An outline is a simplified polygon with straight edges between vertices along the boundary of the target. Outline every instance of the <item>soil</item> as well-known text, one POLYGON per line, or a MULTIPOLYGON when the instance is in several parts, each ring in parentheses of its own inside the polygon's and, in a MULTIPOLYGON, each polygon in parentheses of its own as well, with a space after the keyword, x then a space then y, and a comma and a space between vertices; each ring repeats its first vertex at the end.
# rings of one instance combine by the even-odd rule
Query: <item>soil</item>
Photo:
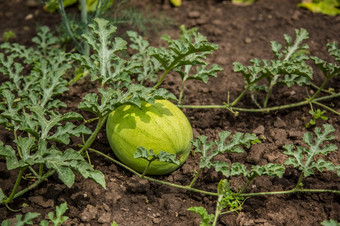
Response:
MULTIPOLYGON (((171 18, 177 25, 159 27, 158 33, 149 34, 148 38, 152 45, 158 46, 162 44, 159 40, 160 35, 165 33, 175 38, 179 35, 178 25, 184 24, 187 28, 195 27, 212 42, 218 44, 219 48, 208 60, 219 65, 225 69, 206 84, 198 81, 191 82, 186 85, 184 104, 199 105, 220 104, 234 98, 242 91, 244 83, 241 75, 233 72, 233 62, 238 61, 248 66, 251 58, 272 59, 270 41, 275 40, 284 43, 283 34, 294 36, 296 28, 305 28, 309 33, 310 53, 323 59, 330 60, 325 44, 334 41, 340 42, 340 16, 332 17, 315 13, 296 7, 300 0, 259 0, 247 7, 233 5, 230 1, 204 0, 183 0, 182 6, 177 8, 171 7, 168 1, 156 1, 152 0, 138 1, 129 2, 142 10, 147 10, 156 16, 161 15, 171 18)), ((104 173, 107 185, 106 191, 93 181, 77 176, 76 182, 72 188, 68 188, 53 176, 36 188, 8 205, 13 209, 19 209, 19 212, 11 212, 4 206, 0 206, 0 221, 33 211, 41 213, 40 219, 46 217, 48 212, 54 211, 56 206, 66 201, 69 208, 65 215, 70 218, 64 225, 110 225, 114 219, 119 225, 199 225, 200 219, 198 215, 187 210, 190 206, 204 206, 210 214, 215 211, 216 198, 155 183, 140 178, 96 154, 90 153, 92 164, 104 173)), ((236 117, 226 110, 183 109, 192 125, 195 137, 203 135, 216 140, 220 131, 227 130, 233 132, 255 133, 266 138, 264 142, 254 146, 243 154, 225 156, 225 161, 233 162, 237 161, 248 165, 257 164, 262 165, 270 162, 282 164, 285 160, 282 147, 286 144, 302 145, 302 134, 313 129, 304 127, 310 118, 308 105, 295 108, 267 113, 241 113, 236 117)), ((259 196, 247 199, 241 211, 223 215, 219 219, 219 225, 318 225, 325 219, 334 219, 340 222, 340 195, 326 193, 296 193, 287 195, 259 196)), ((15 0, 0 2, 0 34, 11 29, 17 36, 11 41, 30 46, 37 25, 46 25, 53 29, 61 22, 60 17, 57 13, 51 14, 44 11, 41 6, 33 1, 15 0)), ((282 178, 258 177, 246 192, 276 191, 292 189, 298 180, 299 175, 297 171, 289 167, 282 178)), ((198 155, 191 155, 182 167, 169 175, 156 178, 183 185, 189 185, 194 170, 198 170, 199 162, 198 155)), ((304 87, 280 87, 275 90, 270 101, 270 106, 282 105, 301 100, 307 95, 304 87)), ((340 179, 334 172, 317 173, 303 181, 306 188, 320 188, 340 190, 340 179)), ((216 192, 216 185, 223 176, 211 170, 205 170, 194 187, 216 192)), ((75 108, 88 90, 85 82, 70 87, 70 92, 63 97, 70 108, 75 108)), ((7 195, 15 182, 16 172, 6 171, 5 161, 0 160, 0 185, 7 195)), ((114 158, 107 141, 103 128, 93 146, 114 158)), ((340 147, 340 116, 327 112, 328 122, 336 128, 334 144, 340 147)), ((162 86, 178 95, 180 84, 178 78, 171 73, 162 86)), ((242 176, 230 179, 233 190, 246 183, 242 176)), ((239 107, 256 108, 248 95, 240 101, 239 107)), ((328 159, 339 165, 340 151, 330 153, 328 159)), ((0 127, 0 139, 10 143, 9 133, 0 127)), ((314 82, 319 85, 323 80, 321 73, 315 67, 314 82)), ((339 98, 323 104, 332 105, 335 110, 340 111, 339 98)), ((338 77, 329 83, 336 90, 340 89, 340 81, 338 77)), ((318 121, 316 126, 321 126, 323 122, 318 121)))

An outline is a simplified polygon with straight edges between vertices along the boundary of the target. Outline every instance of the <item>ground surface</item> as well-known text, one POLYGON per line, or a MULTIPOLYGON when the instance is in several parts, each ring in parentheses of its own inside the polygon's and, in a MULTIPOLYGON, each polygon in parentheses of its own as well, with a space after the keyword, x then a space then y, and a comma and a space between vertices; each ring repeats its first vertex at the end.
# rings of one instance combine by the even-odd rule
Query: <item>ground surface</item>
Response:
MULTIPOLYGON (((232 63, 236 61, 249 65, 249 60, 254 57, 271 59, 270 40, 276 40, 283 43, 283 34, 294 35, 296 28, 306 28, 310 35, 309 44, 311 54, 325 59, 329 59, 325 44, 332 41, 340 41, 340 17, 331 17, 313 13, 296 7, 299 0, 260 0, 250 6, 244 7, 232 5, 230 1, 204 0, 190 1, 184 0, 181 7, 173 8, 166 2, 148 0, 143 2, 133 1, 136 5, 171 18, 179 25, 184 24, 189 28, 194 26, 212 42, 218 44, 219 48, 209 60, 223 67, 224 71, 206 85, 200 82, 192 82, 187 85, 184 104, 221 104, 227 101, 228 91, 232 100, 243 90, 243 80, 240 74, 234 73, 232 63)), ((120 225, 199 225, 199 216, 186 210, 192 206, 203 206, 212 214, 215 206, 215 198, 186 191, 142 180, 99 156, 91 154, 92 163, 106 175, 107 190, 105 190, 92 181, 77 177, 77 181, 73 187, 69 189, 54 177, 26 195, 15 200, 10 206, 15 209, 25 206, 19 213, 34 211, 45 215, 66 200, 70 210, 65 214, 70 217, 67 225, 108 225, 114 220, 120 225)), ((227 130, 233 132, 254 132, 267 138, 265 142, 249 150, 245 154, 226 156, 227 161, 237 161, 248 164, 284 163, 282 145, 287 144, 300 144, 303 133, 309 130, 304 126, 310 118, 307 105, 289 110, 277 111, 267 114, 241 113, 237 118, 225 110, 209 110, 183 109, 192 125, 195 136, 202 135, 215 139, 220 131, 227 130)), ((219 225, 319 225, 323 220, 332 218, 340 221, 340 196, 331 194, 305 194, 255 197, 247 200, 242 211, 221 216, 219 225)), ((49 14, 43 11, 40 5, 33 4, 29 1, 16 0, 0 2, 0 34, 11 29, 17 34, 15 41, 29 46, 37 24, 53 27, 61 22, 58 14, 49 14)), ((291 189, 298 180, 297 171, 289 169, 282 179, 260 178, 254 181, 249 192, 284 190, 291 189)), ((191 155, 181 169, 159 179, 185 185, 190 183, 193 170, 198 169, 198 157, 191 155)), ((333 173, 318 173, 304 181, 306 188, 317 188, 340 189, 340 179, 333 173)), ((282 105, 299 100, 305 96, 306 90, 296 87, 288 89, 280 86, 275 92, 270 105, 282 105)), ((194 187, 214 191, 221 176, 211 171, 206 171, 199 179, 194 187)), ((88 90, 86 84, 80 83, 71 88, 66 103, 71 107, 75 107, 88 90)), ((13 185, 16 176, 6 171, 5 163, 0 161, 0 186, 6 192, 13 185)), ((103 129, 93 146, 114 157, 110 149, 103 129)), ((335 136, 335 144, 340 147, 340 118, 333 114, 328 113, 329 121, 336 129, 335 136)), ((179 80, 170 74, 163 86, 178 95, 179 80)), ((179 33, 177 27, 168 27, 160 30, 158 34, 166 33, 176 38, 179 33)), ((9 211, 4 206, 0 206, 0 220, 12 217, 16 214, 9 211)), ((247 95, 241 102, 239 106, 255 108, 247 95)), ((338 151, 328 157, 335 163, 339 163, 340 155, 338 151)), ((160 45, 159 36, 149 36, 151 43, 156 46, 160 45)), ((245 182, 241 178, 230 180, 234 188, 245 182)), ((315 69, 315 83, 320 84, 323 76, 315 69)), ((340 87, 340 79, 332 81, 330 85, 338 91, 340 87)), ((0 138, 4 141, 9 135, 0 127, 0 138)), ((340 111, 339 99, 331 101, 336 110, 340 111)))

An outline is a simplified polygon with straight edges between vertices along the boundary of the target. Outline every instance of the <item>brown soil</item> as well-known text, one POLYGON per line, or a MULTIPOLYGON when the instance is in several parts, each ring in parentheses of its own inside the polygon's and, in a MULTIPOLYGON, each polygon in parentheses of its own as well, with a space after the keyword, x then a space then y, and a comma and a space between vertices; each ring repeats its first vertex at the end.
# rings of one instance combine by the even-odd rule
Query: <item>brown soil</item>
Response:
MULTIPOLYGON (((240 74, 234 73, 232 63, 236 61, 249 65, 249 60, 255 57, 262 59, 272 59, 270 40, 276 40, 284 44, 283 34, 295 35, 295 28, 306 28, 310 35, 309 44, 311 54, 324 59, 330 59, 326 46, 327 42, 340 41, 340 16, 332 17, 314 13, 296 7, 300 0, 258 0, 252 5, 245 7, 233 5, 230 1, 204 0, 184 0, 182 7, 174 8, 166 2, 148 0, 142 2, 131 1, 142 9, 148 9, 171 18, 179 25, 184 24, 189 28, 194 26, 212 42, 218 44, 219 48, 208 60, 223 67, 224 71, 219 73, 218 78, 210 79, 207 85, 200 82, 187 83, 184 104, 221 104, 227 101, 228 91, 232 100, 243 90, 243 80, 240 74)), ((94 166, 105 174, 107 189, 105 190, 92 181, 77 177, 75 185, 71 188, 66 188, 56 177, 52 177, 36 189, 15 200, 10 206, 14 209, 21 209, 19 213, 38 212, 44 216, 65 200, 70 208, 65 214, 70 218, 65 225, 109 225, 114 220, 120 225, 199 225, 200 219, 195 213, 186 210, 192 206, 204 206, 210 214, 215 211, 216 198, 207 195, 203 195, 143 180, 127 171, 92 153, 91 160, 94 166)), ((305 125, 310 119, 308 106, 265 114, 241 113, 237 118, 225 110, 183 109, 192 124, 195 137, 202 135, 215 139, 220 131, 257 133, 267 138, 264 143, 254 146, 244 154, 227 156, 227 161, 237 161, 247 164, 283 163, 284 159, 282 145, 293 144, 301 145, 303 133, 312 129, 306 129, 305 125)), ((340 221, 340 195, 326 193, 320 194, 300 193, 291 195, 259 196, 246 200, 242 211, 221 216, 218 225, 319 225, 324 219, 334 219, 340 221)), ((11 29, 17 35, 13 41, 30 46, 36 25, 47 25, 52 28, 61 22, 59 15, 46 13, 41 9, 41 5, 29 4, 31 1, 16 0, 0 2, 0 34, 11 29)), ((288 168, 283 178, 260 177, 254 181, 249 192, 289 190, 294 187, 298 179, 298 171, 288 168)), ((184 185, 190 183, 193 171, 198 169, 198 156, 191 155, 186 163, 178 170, 159 179, 184 185)), ((323 188, 340 190, 340 178, 334 173, 317 173, 303 181, 306 188, 323 188)), ((278 86, 271 100, 271 105, 282 105, 300 100, 305 97, 306 89, 298 87, 287 88, 278 86)), ((222 177, 208 169, 199 179, 195 187, 216 192, 216 185, 222 177)), ((0 160, 0 186, 6 193, 13 186, 17 173, 6 171, 5 161, 0 160)), ((76 106, 87 91, 86 84, 76 84, 69 92, 66 103, 71 107, 76 106)), ((113 157, 103 129, 100 133, 93 147, 113 157)), ((340 117, 327 112, 328 120, 336 129, 334 143, 340 147, 340 117)), ((176 27, 168 27, 160 30, 158 34, 149 39, 156 46, 160 45, 159 34, 167 33, 176 38, 180 32, 176 27)), ((179 80, 170 74, 163 86, 176 94, 179 92, 179 80)), ((0 220, 14 217, 16 213, 11 212, 4 206, 0 206, 0 220)), ((240 106, 255 108, 248 95, 241 101, 240 106)), ((233 188, 243 185, 245 181, 238 177, 231 180, 233 188)), ((8 142, 9 133, 0 127, 0 139, 8 142)), ((333 162, 339 164, 340 152, 336 151, 329 156, 333 162)), ((320 84, 322 80, 321 72, 315 69, 315 83, 320 84)), ((340 87, 339 78, 332 81, 330 85, 338 91, 340 87)), ((333 104, 335 110, 340 111, 339 99, 325 104, 333 104)))

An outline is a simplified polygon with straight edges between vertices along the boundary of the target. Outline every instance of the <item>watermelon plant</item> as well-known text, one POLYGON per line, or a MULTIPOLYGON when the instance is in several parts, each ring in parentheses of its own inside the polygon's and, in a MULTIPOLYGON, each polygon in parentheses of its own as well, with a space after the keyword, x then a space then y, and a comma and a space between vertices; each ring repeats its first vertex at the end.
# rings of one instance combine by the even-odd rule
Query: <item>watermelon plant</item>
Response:
POLYGON ((47 27, 41 27, 36 38, 32 38, 36 46, 28 49, 22 45, 5 43, 1 46, 7 54, 0 53, 0 72, 8 77, 7 81, 2 83, 0 87, 1 100, 0 105, 0 124, 12 133, 13 141, 9 143, 0 142, 0 156, 6 159, 7 170, 18 170, 17 180, 12 190, 7 196, 0 187, 0 203, 8 204, 15 198, 32 189, 52 175, 57 174, 59 179, 70 188, 75 180, 74 170, 84 177, 93 179, 103 187, 105 187, 104 175, 100 171, 96 170, 86 161, 82 155, 69 145, 73 137, 80 137, 91 134, 91 130, 84 125, 76 123, 84 119, 81 114, 70 111, 62 114, 61 109, 65 109, 67 105, 57 98, 68 90, 68 82, 65 75, 70 68, 70 58, 65 52, 58 48, 58 42, 47 27), (34 178, 34 182, 22 190, 18 191, 19 186, 21 186, 22 178, 27 176, 34 178), (28 65, 32 66, 27 75, 23 68, 28 65), (23 63, 16 62, 19 58, 23 63))
MULTIPOLYGON (((66 201, 58 206, 56 206, 56 210, 54 215, 54 212, 49 212, 48 215, 48 220, 44 220, 40 221, 39 225, 42 226, 47 226, 53 224, 51 225, 57 226, 61 225, 69 219, 67 216, 63 216, 68 209, 66 201)), ((8 226, 13 225, 13 224, 17 226, 20 225, 32 225, 35 220, 39 217, 40 213, 32 212, 27 212, 24 217, 21 215, 16 215, 16 216, 15 220, 8 219, 1 222, 1 226, 8 226)))
MULTIPOLYGON (((61 181, 69 187, 73 185, 75 177, 73 171, 77 171, 86 178, 91 178, 105 188, 104 175, 99 171, 94 169, 85 159, 86 153, 113 110, 119 111, 121 106, 132 106, 136 110, 144 106, 163 104, 161 108, 167 119, 173 122, 178 116, 183 123, 183 128, 178 128, 172 132, 175 137, 169 138, 169 143, 176 139, 176 133, 184 130, 182 146, 168 149, 165 145, 145 147, 151 149, 163 148, 167 150, 154 150, 156 158, 164 159, 164 155, 159 155, 160 151, 168 151, 172 154, 183 155, 178 164, 183 163, 188 156, 190 147, 189 143, 192 137, 191 126, 181 111, 169 102, 157 100, 176 100, 175 96, 159 86, 166 75, 172 69, 180 65, 200 65, 206 62, 195 60, 186 60, 187 55, 214 50, 217 46, 208 42, 199 34, 188 36, 174 49, 181 52, 168 65, 164 62, 159 68, 164 70, 163 76, 154 87, 147 87, 140 83, 133 81, 133 76, 149 69, 150 64, 143 64, 143 53, 138 53, 128 61, 118 55, 127 48, 127 41, 117 37, 112 41, 111 36, 117 29, 106 20, 97 18, 89 27, 89 32, 82 37, 89 45, 94 53, 90 56, 79 53, 68 54, 59 48, 58 39, 52 35, 48 27, 42 27, 33 41, 38 46, 28 49, 22 45, 5 43, 1 47, 7 55, 0 53, 0 72, 8 77, 8 81, 1 84, 0 93, 2 100, 0 104, 1 117, 0 124, 13 133, 13 146, 0 141, 0 156, 6 159, 8 170, 19 169, 18 178, 12 190, 8 195, 0 188, 0 202, 6 204, 40 184, 50 176, 56 173, 61 181), (71 62, 79 62, 77 68, 81 67, 89 72, 93 83, 98 85, 98 92, 85 95, 82 102, 77 106, 80 110, 89 112, 96 118, 92 119, 84 119, 81 114, 74 112, 61 113, 60 109, 64 109, 68 106, 57 97, 69 90, 67 86, 70 82, 67 78, 68 71, 73 70, 71 62), (28 174, 35 180, 33 184, 19 191, 17 191, 23 176, 28 174), (84 139, 82 144, 71 144, 71 136, 80 136, 84 139), (92 131, 84 125, 89 121, 97 121, 96 128, 92 131), (28 76, 22 73, 25 66, 31 66, 28 76), (67 145, 80 146, 80 150, 70 149, 67 145), (22 60, 21 64, 16 59, 22 60), (59 143, 67 146, 56 145, 59 143), (172 119, 171 114, 176 115, 172 119), (194 45, 190 44, 194 40, 194 45)), ((162 173, 177 169, 177 159, 170 156, 172 166, 162 173)), ((138 45, 141 40, 136 34, 130 33, 131 41, 138 45)), ((151 57, 153 52, 166 52, 165 48, 158 50, 146 46, 151 57)), ((155 116, 159 113, 160 107, 154 109, 155 116)), ((153 168, 153 163, 150 170, 157 174, 157 169, 153 168)))
POLYGON ((340 75, 340 52, 337 41, 327 44, 329 54, 334 58, 334 62, 327 62, 316 56, 309 56, 308 44, 303 42, 308 39, 308 32, 304 29, 296 29, 296 36, 294 41, 291 35, 284 34, 284 38, 286 43, 285 47, 276 41, 271 41, 271 47, 275 58, 270 60, 255 58, 249 61, 253 64, 247 67, 238 62, 234 62, 234 72, 240 73, 244 79, 245 87, 241 93, 232 101, 228 99, 224 105, 201 105, 197 106, 191 105, 180 105, 184 108, 203 108, 208 109, 212 108, 227 109, 236 116, 241 112, 258 112, 267 113, 271 111, 276 111, 286 109, 299 107, 305 105, 310 105, 313 111, 313 105, 317 105, 330 112, 340 116, 339 112, 321 102, 328 100, 335 99, 340 97, 340 93, 331 88, 325 89, 327 85, 331 84, 330 81, 340 75), (271 99, 276 99, 272 95, 272 91, 279 85, 284 85, 290 87, 294 85, 300 86, 312 89, 314 94, 310 96, 307 94, 305 99, 300 101, 289 104, 276 106, 268 106, 271 99), (314 61, 316 67, 320 69, 324 77, 323 83, 319 86, 313 83, 313 68, 307 62, 310 60, 314 61), (243 108, 237 107, 237 105, 247 94, 257 108, 243 108))
MULTIPOLYGON (((212 140, 205 136, 199 136, 193 140, 192 130, 189 122, 181 110, 169 101, 177 101, 180 108, 223 108, 232 111, 265 112, 304 105, 318 105, 336 114, 340 114, 320 101, 338 98, 340 94, 330 90, 325 90, 326 84, 340 73, 340 52, 336 42, 328 44, 330 55, 335 57, 333 64, 316 57, 308 57, 308 46, 303 42, 309 37, 305 29, 296 30, 296 38, 294 42, 291 36, 285 34, 286 48, 277 42, 271 42, 275 60, 252 60, 252 66, 245 67, 240 63, 234 63, 234 71, 239 73, 245 78, 245 89, 233 102, 218 106, 198 106, 182 105, 185 82, 191 79, 207 82, 210 77, 215 77, 222 68, 215 64, 209 65, 206 60, 207 56, 217 49, 217 45, 211 43, 195 29, 186 30, 183 26, 181 35, 177 40, 167 36, 162 36, 168 46, 157 48, 152 46, 135 32, 128 32, 131 44, 119 37, 112 37, 117 29, 105 19, 97 18, 88 27, 88 32, 81 36, 89 47, 91 55, 81 53, 67 53, 60 48, 59 40, 53 36, 47 27, 42 27, 33 41, 37 46, 30 48, 16 44, 5 43, 0 46, 5 53, 0 53, 0 72, 7 77, 5 82, 0 85, 0 125, 10 131, 12 140, 0 141, 0 157, 5 159, 7 170, 18 170, 17 180, 10 191, 0 189, 0 203, 8 206, 14 199, 33 189, 52 175, 56 175, 62 183, 70 187, 74 184, 75 171, 85 178, 90 178, 105 188, 105 176, 91 165, 87 153, 92 152, 104 157, 140 177, 158 183, 215 197, 216 201, 215 213, 210 213, 203 207, 192 207, 188 209, 202 216, 202 224, 217 224, 220 215, 241 211, 244 204, 250 197, 268 195, 281 195, 302 192, 340 194, 339 190, 309 188, 304 185, 305 178, 312 176, 315 172, 331 171, 340 177, 340 166, 324 158, 330 153, 337 151, 338 147, 332 143, 334 139, 332 125, 328 124, 315 128, 314 133, 308 131, 303 137, 303 146, 285 145, 282 152, 287 158, 284 164, 248 165, 238 162, 229 163, 217 160, 219 156, 235 155, 244 153, 253 145, 263 142, 253 134, 239 132, 234 134, 228 131, 220 131, 218 139, 212 140), (268 107, 270 98, 277 84, 310 86, 316 89, 313 95, 305 100, 288 106, 268 107), (96 89, 84 96, 78 106, 77 112, 69 111, 65 102, 59 97, 67 91, 79 67, 83 71, 87 71, 90 76, 86 77, 96 89), (289 190, 277 191, 252 192, 250 186, 257 177, 282 177, 288 167, 295 168, 300 174, 295 187, 289 190), (147 175, 168 174, 179 167, 187 159, 192 147, 200 159, 199 166, 194 172, 192 180, 188 185, 167 182, 147 175), (97 136, 105 124, 108 140, 118 160, 91 147, 97 136), (216 171, 219 176, 215 192, 195 187, 202 174, 208 169, 216 171), (181 80, 179 98, 161 86, 166 77, 170 72, 177 73, 181 80), (318 87, 312 83, 313 68, 306 63, 311 59, 325 76, 325 81, 318 87), (236 105, 246 94, 250 95, 259 109, 249 109, 237 108, 236 105), (231 177, 244 177, 246 182, 236 189, 230 185, 231 177), (22 178, 32 178, 31 183, 20 190, 22 178), (129 46, 133 52, 131 57, 122 54, 129 46), (86 126, 88 122, 93 122, 95 126, 92 131, 86 126), (74 137, 81 137, 82 143, 73 142, 74 137), (261 88, 258 83, 267 80, 266 86, 261 88), (265 95, 264 99, 258 98, 263 91, 265 95), (82 112, 87 112, 88 118, 83 117, 82 112), (320 97, 321 92, 327 95, 320 97)), ((36 215, 26 217, 29 222, 36 215)))

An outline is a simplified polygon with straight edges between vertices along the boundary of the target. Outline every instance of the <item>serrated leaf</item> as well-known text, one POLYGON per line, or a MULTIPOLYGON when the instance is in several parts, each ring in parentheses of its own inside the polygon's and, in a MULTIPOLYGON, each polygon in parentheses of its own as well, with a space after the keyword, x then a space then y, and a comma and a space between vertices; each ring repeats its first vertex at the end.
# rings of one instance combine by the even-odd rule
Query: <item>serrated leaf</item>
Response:
POLYGON ((63 203, 56 207, 56 216, 59 217, 63 215, 66 211, 68 209, 67 204, 65 201, 64 203, 63 203))
POLYGON ((35 139, 31 137, 23 137, 19 136, 17 140, 15 140, 16 143, 20 149, 22 154, 22 157, 24 160, 28 158, 30 154, 32 148, 35 144, 35 139))
POLYGON ((212 214, 208 214, 207 210, 203 207, 199 206, 201 207, 189 207, 187 210, 198 214, 202 219, 201 223, 199 224, 202 226, 208 226, 212 223, 214 219, 214 215, 212 214))
POLYGON ((336 165, 335 168, 337 174, 340 178, 340 165, 336 165))
POLYGON ((6 196, 3 192, 1 188, 0 189, 0 203, 4 202, 3 201, 6 197, 6 196))
MULTIPOLYGON (((269 98, 272 88, 273 87, 278 84, 284 84, 288 86, 297 85, 309 85, 313 77, 313 69, 306 63, 309 58, 308 53, 308 44, 303 43, 308 37, 308 32, 304 29, 296 29, 296 36, 294 42, 290 35, 284 35, 287 44, 284 46, 275 41, 270 42, 275 58, 274 60, 268 60, 255 58, 249 61, 253 64, 247 67, 237 61, 233 63, 235 72, 241 73, 246 84, 246 88, 252 92, 253 97, 257 95, 258 89, 253 89, 252 87, 259 84, 260 81, 267 80, 271 89, 264 90, 269 98)), ((253 98, 256 105, 261 106, 257 101, 257 98, 253 98)), ((263 107, 266 107, 268 99, 263 102, 263 107)))
MULTIPOLYGON (((40 214, 41 213, 29 212, 27 213, 26 213, 23 219, 21 214, 16 215, 15 226, 32 225, 33 223, 32 219, 33 220, 36 219, 40 214)), ((1 222, 1 226, 8 226, 12 225, 11 222, 12 221, 8 219, 1 222)))
POLYGON ((276 164, 270 163, 263 166, 257 166, 259 165, 252 166, 252 172, 257 174, 259 176, 265 175, 273 177, 277 177, 281 178, 285 172, 285 167, 279 164, 276 164))
POLYGON ((109 82, 112 85, 118 82, 125 81, 130 82, 130 76, 138 72, 138 68, 142 67, 141 63, 134 60, 126 61, 119 57, 117 53, 125 49, 126 49, 127 42, 117 36, 112 43, 111 37, 116 30, 115 26, 109 24, 109 21, 97 17, 89 26, 90 30, 88 33, 83 35, 87 43, 91 46, 95 53, 89 57, 77 54, 74 55, 73 59, 77 60, 84 67, 90 72, 92 81, 99 81, 102 87, 109 82))
POLYGON ((230 166, 225 162, 218 161, 214 161, 212 164, 212 165, 214 168, 216 172, 221 172, 224 176, 229 177, 230 175, 230 166))
MULTIPOLYGON (((227 153, 244 153, 243 147, 249 148, 253 141, 257 141, 258 139, 256 135, 250 134, 246 134, 238 132, 232 136, 230 132, 226 131, 219 132, 219 139, 212 142, 207 143, 207 137, 201 136, 191 142, 195 147, 195 151, 201 154, 200 168, 209 168, 214 165, 212 161, 214 157, 220 154, 227 153)), ((221 163, 216 163, 219 164, 221 163)))
POLYGON ((293 145, 285 145, 283 148, 285 149, 284 154, 290 156, 285 162, 286 165, 291 165, 296 168, 302 171, 305 177, 309 176, 314 174, 314 169, 321 171, 325 169, 328 170, 335 170, 334 166, 331 163, 319 158, 316 161, 316 157, 322 155, 326 156, 329 152, 333 152, 337 150, 337 146, 333 144, 322 145, 324 142, 333 140, 334 136, 330 134, 335 131, 334 127, 329 124, 323 124, 323 130, 317 126, 314 131, 314 135, 310 132, 305 133, 303 137, 304 142, 310 147, 306 148, 297 146, 295 151, 293 145))
POLYGON ((6 166, 8 170, 11 170, 22 167, 24 165, 20 164, 20 163, 17 158, 16 153, 12 147, 8 145, 4 146, 3 142, 1 140, 0 142, 0 156, 2 156, 6 158, 6 166))
POLYGON ((137 147, 137 150, 134 155, 134 158, 138 159, 139 158, 146 159, 144 160, 150 161, 155 155, 152 149, 148 150, 146 148, 142 147, 137 147))
POLYGON ((74 184, 75 180, 75 176, 71 169, 67 167, 61 166, 56 166, 54 167, 53 167, 56 171, 58 175, 58 177, 66 186, 70 188, 74 184))
POLYGON ((179 160, 176 157, 176 155, 168 153, 169 152, 159 151, 158 152, 156 155, 152 149, 148 150, 143 147, 138 147, 137 150, 134 155, 134 158, 138 159, 139 158, 147 160, 149 162, 155 161, 156 160, 164 162, 172 163, 178 165, 180 164, 179 160))
POLYGON ((233 163, 231 167, 231 171, 230 175, 233 176, 243 175, 244 177, 248 177, 250 176, 250 172, 249 172, 244 164, 238 163, 233 163))
POLYGON ((73 136, 79 137, 80 135, 87 134, 91 134, 92 132, 91 130, 84 125, 81 125, 77 127, 72 123, 68 122, 64 125, 66 126, 59 126, 57 127, 57 131, 51 136, 50 136, 46 139, 51 140, 52 140, 65 144, 69 144, 70 140, 70 137, 73 136))
POLYGON ((337 221, 333 219, 329 219, 331 220, 325 220, 322 222, 321 223, 322 226, 340 226, 340 223, 337 221))
POLYGON ((105 188, 105 179, 103 174, 99 171, 93 169, 91 165, 87 162, 85 160, 79 153, 72 149, 68 149, 63 153, 55 149, 50 149, 47 156, 39 159, 41 162, 45 163, 48 168, 51 168, 56 170, 58 174, 59 179, 69 187, 73 186, 74 180, 74 174, 72 170, 79 172, 84 178, 90 178, 94 180, 98 183, 105 188))
POLYGON ((61 216, 66 212, 67 208, 68 210, 67 203, 65 202, 56 207, 56 215, 54 219, 54 214, 53 212, 49 212, 48 215, 51 222, 55 225, 61 225, 69 218, 66 216, 61 216))
POLYGON ((165 70, 169 71, 177 67, 182 67, 186 65, 190 65, 207 64, 201 60, 204 56, 211 53, 212 51, 217 49, 217 45, 208 42, 206 37, 195 31, 196 32, 191 32, 185 33, 181 35, 180 39, 176 40, 172 40, 169 36, 164 36, 164 38, 168 43, 168 49, 164 48, 156 48, 152 47, 148 49, 148 54, 158 60, 162 65, 165 70))
POLYGON ((327 170, 331 171, 335 170, 335 167, 332 162, 326 161, 323 159, 319 159, 315 162, 312 162, 311 165, 311 167, 316 169, 320 172, 324 172, 322 171, 327 170))
POLYGON ((171 163, 178 165, 180 164, 180 161, 177 159, 175 154, 171 154, 167 152, 159 151, 159 154, 157 155, 160 162, 161 161, 171 163))

